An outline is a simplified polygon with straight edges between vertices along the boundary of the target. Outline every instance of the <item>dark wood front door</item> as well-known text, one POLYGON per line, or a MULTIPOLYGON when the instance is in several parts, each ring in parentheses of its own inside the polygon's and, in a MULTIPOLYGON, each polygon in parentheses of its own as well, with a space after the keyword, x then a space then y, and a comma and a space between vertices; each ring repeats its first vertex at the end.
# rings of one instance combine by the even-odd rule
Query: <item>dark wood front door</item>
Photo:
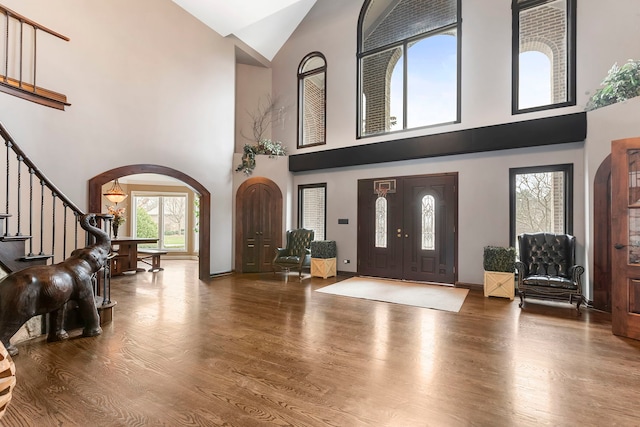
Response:
POLYGON ((421 281, 453 284, 457 277, 456 270, 457 174, 445 174, 364 180, 358 182, 358 273, 363 275, 421 281), (384 190, 373 191, 376 186, 384 190), (392 188, 384 194, 385 187, 392 188))
POLYGON ((282 242, 282 194, 276 184, 266 178, 254 178, 245 182, 239 189, 237 195, 237 207, 238 217, 237 226, 238 236, 237 240, 238 247, 236 251, 236 268, 243 272, 264 272, 272 270, 271 262, 275 253, 275 248, 280 247, 282 242))
POLYGON ((614 334, 635 339, 640 339, 640 137, 612 141, 612 208, 611 212, 613 249, 612 254, 612 328, 614 334))

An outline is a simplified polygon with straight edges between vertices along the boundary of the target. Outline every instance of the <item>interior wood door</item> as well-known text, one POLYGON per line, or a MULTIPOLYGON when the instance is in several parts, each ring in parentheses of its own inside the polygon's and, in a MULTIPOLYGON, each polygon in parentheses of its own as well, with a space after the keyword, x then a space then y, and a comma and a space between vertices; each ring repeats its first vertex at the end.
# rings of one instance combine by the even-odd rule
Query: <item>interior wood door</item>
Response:
POLYGON ((457 178, 457 174, 446 174, 388 178, 371 180, 360 180, 358 190, 358 273, 363 275, 410 280, 454 284, 457 278, 456 268, 457 178), (388 183, 392 190, 383 195, 377 194, 374 190, 376 183, 388 183))
POLYGON ((282 194, 276 184, 269 180, 257 178, 248 181, 239 188, 237 198, 237 209, 239 216, 237 226, 241 251, 236 251, 236 256, 240 257, 239 265, 242 272, 266 272, 272 270, 271 262, 275 254, 275 248, 280 247, 282 239, 282 194))
POLYGON ((633 138, 612 141, 612 212, 611 210, 613 247, 612 254, 612 329, 614 334, 635 339, 640 339, 640 138, 633 138))

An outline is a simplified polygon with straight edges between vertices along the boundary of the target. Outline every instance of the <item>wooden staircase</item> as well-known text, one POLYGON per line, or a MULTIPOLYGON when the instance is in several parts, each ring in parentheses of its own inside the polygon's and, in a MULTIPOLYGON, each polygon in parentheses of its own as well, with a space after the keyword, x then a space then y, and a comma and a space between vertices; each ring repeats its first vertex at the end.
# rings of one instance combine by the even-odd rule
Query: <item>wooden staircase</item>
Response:
MULTIPOLYGON (((5 170, 4 174, 0 173, 0 211, 4 203, 4 213, 0 213, 0 269, 7 274, 35 265, 42 265, 58 263, 69 257, 72 251, 90 244, 92 237, 80 227, 78 220, 84 213, 49 180, 33 163, 17 145, 2 123, 0 123, 0 137, 5 147, 5 156, 0 155, 0 170, 5 170)), ((94 287, 96 301, 102 321, 111 320, 113 303, 109 294, 110 275, 107 267, 97 274, 94 287)), ((74 313, 73 307, 67 307, 68 321, 65 326, 70 330, 83 325, 76 325, 80 317, 74 313)), ((105 230, 109 230, 109 221, 102 219, 102 225, 105 230)), ((46 320, 42 319, 42 333, 46 332, 46 320)))

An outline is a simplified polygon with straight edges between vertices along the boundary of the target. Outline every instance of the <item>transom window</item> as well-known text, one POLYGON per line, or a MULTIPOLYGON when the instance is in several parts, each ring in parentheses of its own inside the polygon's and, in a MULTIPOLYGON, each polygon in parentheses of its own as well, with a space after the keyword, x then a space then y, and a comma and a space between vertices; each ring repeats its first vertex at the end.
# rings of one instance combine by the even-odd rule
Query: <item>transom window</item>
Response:
POLYGON ((427 2, 419 0, 402 0, 378 1, 366 0, 362 9, 359 21, 358 63, 359 73, 358 137, 460 121, 459 101, 460 97, 460 42, 459 37, 461 22, 459 16, 460 0, 436 0, 427 2))
POLYGON ((576 0, 513 0, 512 6, 513 14, 513 113, 519 113, 575 105, 575 50, 576 0))
POLYGON ((298 90, 299 100, 298 123, 299 132, 298 139, 298 148, 322 144, 326 144, 326 61, 323 55, 318 52, 313 52, 305 57, 301 62, 298 72, 298 90))
POLYGON ((535 167, 510 169, 510 197, 511 217, 510 221, 511 239, 511 244, 517 247, 517 236, 523 233, 547 232, 552 233, 572 233, 572 192, 573 164, 568 164, 535 167))

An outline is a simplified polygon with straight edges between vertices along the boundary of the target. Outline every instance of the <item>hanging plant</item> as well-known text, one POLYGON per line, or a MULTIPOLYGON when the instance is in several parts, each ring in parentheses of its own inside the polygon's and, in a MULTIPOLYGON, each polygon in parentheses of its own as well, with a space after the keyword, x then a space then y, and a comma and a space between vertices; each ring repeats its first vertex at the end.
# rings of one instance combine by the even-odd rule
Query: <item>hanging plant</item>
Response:
POLYGON ((246 144, 243 151, 242 162, 236 169, 237 172, 242 172, 248 176, 252 174, 256 164, 256 155, 261 154, 267 154, 271 158, 278 156, 286 156, 286 149, 280 141, 272 141, 268 139, 263 139, 256 145, 246 144))
POLYGON ((640 60, 630 60, 620 67, 615 63, 601 84, 602 87, 597 90, 587 103, 585 110, 590 111, 635 97, 640 95, 640 60))

